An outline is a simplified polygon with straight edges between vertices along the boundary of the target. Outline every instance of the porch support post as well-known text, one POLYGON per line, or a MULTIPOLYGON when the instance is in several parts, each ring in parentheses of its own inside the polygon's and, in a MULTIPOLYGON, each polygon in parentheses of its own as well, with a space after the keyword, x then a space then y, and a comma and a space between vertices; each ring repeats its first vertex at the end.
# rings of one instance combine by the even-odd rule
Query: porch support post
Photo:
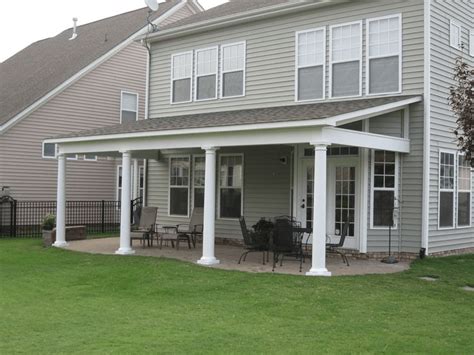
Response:
POLYGON ((220 261, 215 258, 215 220, 216 198, 216 152, 218 148, 214 147, 202 147, 205 151, 205 183, 203 229, 203 255, 201 259, 197 261, 198 264, 205 265, 212 265, 219 264, 220 261))
POLYGON ((57 190, 57 206, 56 217, 56 240, 53 245, 53 246, 61 248, 67 246, 66 237, 66 156, 63 154, 59 154, 57 158, 58 162, 57 190))
POLYGON ((310 270, 306 275, 311 276, 331 276, 331 272, 328 271, 326 267, 326 206, 327 184, 327 143, 314 143, 315 148, 314 161, 314 183, 313 206, 313 233, 312 256, 312 266, 310 270))
POLYGON ((130 151, 122 151, 122 180, 121 203, 121 214, 120 237, 120 247, 115 253, 121 255, 127 255, 134 254, 134 250, 132 250, 131 245, 130 233, 131 229, 131 181, 131 155, 130 151))

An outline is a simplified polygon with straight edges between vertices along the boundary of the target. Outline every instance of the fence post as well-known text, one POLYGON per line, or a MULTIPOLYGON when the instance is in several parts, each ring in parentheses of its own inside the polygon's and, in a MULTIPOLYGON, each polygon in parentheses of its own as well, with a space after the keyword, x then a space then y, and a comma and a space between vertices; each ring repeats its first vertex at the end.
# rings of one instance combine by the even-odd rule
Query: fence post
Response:
POLYGON ((17 235, 17 200, 13 200, 13 237, 16 237, 17 235))
POLYGON ((131 213, 130 217, 131 223, 132 224, 134 223, 133 218, 134 204, 134 200, 132 200, 130 201, 131 205, 131 213))
POLYGON ((105 202, 103 199, 101 202, 101 232, 104 233, 105 233, 105 202))

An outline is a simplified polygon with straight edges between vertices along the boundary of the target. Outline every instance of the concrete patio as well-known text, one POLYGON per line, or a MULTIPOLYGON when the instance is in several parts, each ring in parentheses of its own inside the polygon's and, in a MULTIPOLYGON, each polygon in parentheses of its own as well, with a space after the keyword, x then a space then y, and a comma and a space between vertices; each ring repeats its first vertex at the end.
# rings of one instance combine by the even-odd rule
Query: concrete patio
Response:
MULTIPOLYGON (((328 255, 327 260, 327 267, 333 276, 344 275, 354 275, 377 274, 394 273, 403 271, 409 269, 409 262, 405 261, 390 265, 374 260, 349 259, 350 265, 349 267, 344 264, 339 256, 328 255)), ((216 245, 215 248, 216 257, 220 260, 220 264, 213 266, 213 268, 232 270, 237 270, 247 272, 272 272, 272 256, 270 253, 270 262, 262 265, 262 253, 250 253, 245 261, 238 265, 238 259, 243 251, 242 247, 226 245, 216 245)), ((164 246, 161 250, 155 245, 152 247, 142 247, 137 240, 134 244, 135 255, 142 256, 161 257, 175 259, 194 263, 202 257, 202 245, 198 244, 195 249, 188 249, 187 245, 182 244, 179 251, 169 246, 164 246)), ((74 251, 98 254, 114 254, 119 246, 119 238, 103 238, 101 239, 92 239, 70 242, 65 249, 74 251)), ((295 259, 285 258, 281 268, 278 264, 275 269, 275 273, 302 275, 311 268, 311 261, 307 260, 303 265, 303 269, 301 273, 299 271, 299 264, 295 259)))

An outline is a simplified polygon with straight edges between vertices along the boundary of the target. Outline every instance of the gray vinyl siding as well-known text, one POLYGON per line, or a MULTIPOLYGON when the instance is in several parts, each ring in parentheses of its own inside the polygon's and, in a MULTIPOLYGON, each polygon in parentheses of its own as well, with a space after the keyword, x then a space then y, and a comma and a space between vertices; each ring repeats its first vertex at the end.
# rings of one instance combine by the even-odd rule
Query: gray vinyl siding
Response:
MULTIPOLYGON (((399 228, 392 231, 392 250, 406 252, 417 252, 421 246, 421 224, 422 188, 423 136, 423 104, 415 104, 410 106, 410 124, 409 128, 411 144, 409 154, 399 154, 399 176, 398 193, 400 204, 399 228)), ((367 246, 368 252, 388 252, 388 230, 378 229, 371 229, 370 224, 372 199, 371 192, 371 178, 372 170, 370 153, 369 156, 369 183, 367 192, 368 196, 368 219, 367 246)), ((382 134, 397 137, 402 137, 402 110, 370 119, 369 128, 370 133, 382 134)))
MULTIPOLYGON (((14 197, 23 200, 54 200, 56 195, 57 163, 55 159, 42 159, 42 141, 53 136, 80 130, 120 123, 120 110, 121 90, 139 93, 139 119, 143 119, 145 106, 146 50, 138 44, 133 43, 90 72, 18 123, 0 136, 0 150, 1 164, 0 186, 10 186, 14 197)), ((116 161, 101 157, 97 162, 83 161, 81 156, 79 161, 67 160, 67 200, 113 200, 116 196, 116 161)))
MULTIPOLYGON (((423 89, 423 0, 410 0, 410 1, 376 2, 357 2, 349 4, 341 4, 272 19, 263 20, 232 27, 155 43, 152 47, 151 79, 151 104, 150 111, 151 117, 159 117, 191 113, 242 109, 295 104, 295 32, 297 31, 326 26, 393 14, 402 14, 403 24, 403 94, 421 93, 423 89), (223 99, 201 102, 170 104, 171 54, 228 43, 246 40, 247 46, 246 77, 246 96, 241 98, 223 99)), ((364 78, 365 76, 365 50, 363 57, 364 78)), ((328 81, 329 66, 326 66, 326 77, 328 81)), ((363 40, 365 44, 365 21, 363 40)), ((328 82, 325 90, 328 91, 328 82)))
MULTIPOLYGON (((281 156, 290 156, 291 148, 282 146, 265 146, 261 147, 237 147, 218 150, 218 160, 221 153, 228 153, 243 154, 244 158, 244 215, 249 228, 262 217, 271 217, 290 214, 290 181, 291 171, 290 164, 281 164, 279 160, 281 156)), ((148 205, 158 207, 158 215, 157 222, 161 225, 172 225, 189 222, 189 218, 182 217, 172 217, 168 215, 169 164, 169 157, 173 155, 202 155, 204 151, 196 150, 189 151, 179 150, 181 151, 160 153, 160 160, 149 160, 148 171, 148 188, 147 195, 148 205)), ((241 239, 242 237, 238 220, 220 219, 216 217, 216 236, 234 239, 241 239)))
POLYGON ((438 230, 438 224, 439 152, 443 149, 456 150, 456 144, 453 132, 456 126, 456 120, 448 105, 449 87, 454 84, 452 77, 456 58, 462 52, 450 46, 449 20, 455 20, 462 25, 462 41, 466 47, 464 57, 469 64, 474 65, 474 58, 469 56, 469 29, 474 29, 474 4, 469 1, 432 1, 431 14, 431 63, 430 67, 431 79, 431 96, 430 100, 431 108, 430 192, 429 235, 429 252, 432 253, 461 248, 474 247, 474 228, 438 230))

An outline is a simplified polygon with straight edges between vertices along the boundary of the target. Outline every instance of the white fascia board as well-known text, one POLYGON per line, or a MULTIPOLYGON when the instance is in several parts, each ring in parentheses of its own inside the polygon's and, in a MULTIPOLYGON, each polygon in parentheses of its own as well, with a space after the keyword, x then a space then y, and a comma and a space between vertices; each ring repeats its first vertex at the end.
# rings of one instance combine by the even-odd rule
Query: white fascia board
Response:
POLYGON ((289 121, 269 123, 209 127, 171 130, 116 134, 108 135, 85 137, 59 138, 51 138, 44 141, 48 143, 65 143, 125 139, 134 138, 157 137, 196 134, 201 134, 219 132, 231 132, 261 130, 287 128, 287 129, 309 127, 336 126, 355 121, 362 120, 385 113, 401 109, 412 103, 420 102, 423 98, 420 96, 415 97, 389 104, 339 115, 328 118, 296 121, 289 122, 289 121))
MULTIPOLYGON (((94 61, 84 68, 62 83, 19 113, 2 125, 0 125, 0 135, 7 131, 10 128, 27 116, 46 103, 51 99, 73 84, 94 69, 129 45, 135 40, 137 36, 143 35, 148 29, 148 24, 132 35, 124 41, 113 48, 108 52, 94 61)), ((176 5, 165 13, 152 22, 157 25, 180 9, 186 5, 186 0, 183 0, 182 2, 176 5)))
MULTIPOLYGON (((181 26, 158 32, 148 37, 147 40, 151 43, 157 41, 168 39, 180 36, 202 32, 247 22, 260 20, 289 13, 317 8, 334 4, 334 0, 322 0, 317 2, 313 1, 296 0, 291 2, 273 6, 269 6, 259 9, 221 17, 216 19, 208 20, 181 26)), ((338 3, 348 2, 351 0, 338 0, 338 3)))
POLYGON ((59 145, 59 153, 62 154, 115 152, 119 150, 137 151, 198 148, 204 146, 227 147, 290 144, 308 143, 317 144, 317 143, 328 144, 339 142, 343 142, 348 145, 372 149, 380 149, 405 153, 409 153, 410 141, 406 139, 331 127, 298 127, 290 129, 286 128, 233 132, 218 132, 198 134, 191 134, 176 136, 164 136, 159 139, 154 137, 132 138, 115 140, 72 142, 59 145))

